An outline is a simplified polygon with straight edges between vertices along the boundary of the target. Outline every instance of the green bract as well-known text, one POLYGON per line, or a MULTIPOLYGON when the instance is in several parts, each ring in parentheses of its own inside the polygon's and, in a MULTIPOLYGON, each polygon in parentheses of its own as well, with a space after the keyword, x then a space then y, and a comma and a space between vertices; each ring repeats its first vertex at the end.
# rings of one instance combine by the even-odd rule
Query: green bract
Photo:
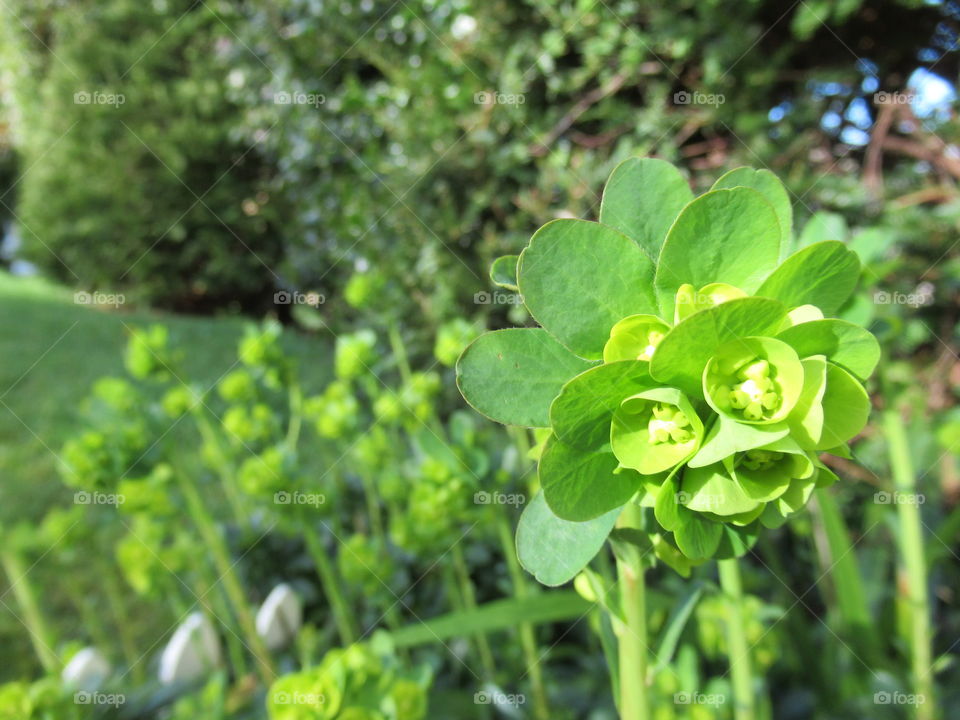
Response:
POLYGON ((804 370, 796 352, 784 342, 771 338, 749 337, 731 341, 721 346, 709 361, 704 372, 703 384, 706 400, 715 411, 739 422, 762 424, 774 423, 784 420, 795 407, 803 386, 804 370))
POLYGON ((633 469, 644 475, 652 475, 672 469, 688 458, 696 451, 703 434, 702 422, 689 401, 677 390, 670 388, 658 388, 636 394, 623 400, 613 415, 611 426, 611 447, 621 466, 633 469))
POLYGON ((539 229, 520 256, 501 259, 491 276, 504 288, 515 288, 540 327, 500 330, 481 336, 467 347, 457 364, 457 383, 466 400, 484 415, 504 424, 543 428, 548 437, 538 460, 542 495, 522 518, 518 534, 523 565, 550 585, 568 580, 596 554, 623 506, 631 501, 649 509, 651 546, 662 559, 682 553, 690 560, 741 555, 754 543, 761 526, 776 527, 805 505, 813 489, 836 480, 816 456, 825 449, 839 452, 864 427, 871 404, 863 386, 880 358, 874 335, 856 325, 830 317, 849 300, 859 277, 859 259, 841 241, 813 243, 792 254, 792 214, 787 192, 772 173, 743 168, 724 175, 710 191, 694 199, 678 170, 659 160, 634 158, 617 167, 604 191, 600 222, 556 220, 539 229), (562 548, 562 561, 550 550, 562 548))

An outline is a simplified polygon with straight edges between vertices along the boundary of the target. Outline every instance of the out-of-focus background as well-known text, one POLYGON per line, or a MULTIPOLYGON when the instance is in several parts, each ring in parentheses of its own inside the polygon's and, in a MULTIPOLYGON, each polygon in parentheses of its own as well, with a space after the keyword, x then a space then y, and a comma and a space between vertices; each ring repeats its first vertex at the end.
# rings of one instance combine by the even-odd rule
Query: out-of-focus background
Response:
MULTIPOLYGON (((603 182, 617 163, 631 156, 657 156, 681 166, 697 191, 738 165, 772 169, 792 196, 798 234, 851 243, 865 264, 859 299, 846 316, 876 331, 885 350, 880 379, 871 388, 877 408, 908 404, 910 444, 922 494, 936 676, 944 709, 956 704, 960 512, 957 300, 960 281, 960 148, 956 113, 960 3, 921 0, 837 1, 456 0, 0 0, 0 683, 0 718, 63 718, 127 712, 127 717, 265 717, 253 615, 274 587, 285 582, 302 602, 304 630, 279 653, 273 675, 322 664, 337 647, 357 653, 343 710, 273 707, 270 717, 615 717, 605 665, 605 629, 574 590, 543 591, 516 566, 510 535, 531 480, 524 443, 463 408, 451 367, 462 346, 484 328, 528 321, 521 304, 487 278, 492 259, 519 251, 539 225, 558 216, 596 219, 603 182), (223 659, 211 673, 187 674, 191 691, 156 681, 172 631, 196 609, 215 621, 223 659), (86 645, 105 655, 125 702, 55 705, 61 669, 86 645), (453 626, 428 622, 455 613, 453 626)), ((746 575, 764 711, 774 718, 913 717, 917 703, 876 703, 876 692, 896 693, 909 675, 910 589, 898 556, 897 504, 876 499, 891 486, 884 440, 871 424, 832 497, 768 540, 746 575)), ((665 648, 660 717, 733 717, 730 706, 677 705, 678 676, 724 693, 722 606, 706 585, 689 619, 667 624, 691 583, 660 569, 651 604, 653 629, 678 629, 665 648)))

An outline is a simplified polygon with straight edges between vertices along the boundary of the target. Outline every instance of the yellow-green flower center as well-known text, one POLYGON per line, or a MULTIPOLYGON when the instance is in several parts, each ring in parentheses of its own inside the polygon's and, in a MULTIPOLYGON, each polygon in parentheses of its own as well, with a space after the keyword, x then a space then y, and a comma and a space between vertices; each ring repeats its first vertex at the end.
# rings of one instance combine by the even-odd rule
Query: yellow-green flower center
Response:
POLYGON ((736 374, 737 383, 720 387, 720 393, 727 397, 732 408, 741 411, 746 420, 762 420, 765 414, 773 413, 780 405, 781 398, 778 386, 772 374, 773 369, 766 360, 756 359, 740 368, 736 374))
POLYGON ((652 329, 647 332, 646 337, 646 344, 642 351, 637 357, 638 360, 650 361, 655 353, 657 347, 663 339, 665 335, 664 333, 658 330, 652 329))
POLYGON ((761 471, 769 469, 778 463, 784 457, 782 452, 759 449, 754 449, 744 453, 740 461, 743 466, 752 471, 761 471))
POLYGON ((690 429, 690 422, 684 412, 675 406, 668 405, 663 403, 656 403, 653 407, 653 412, 648 424, 649 440, 651 444, 675 443, 677 444, 689 442, 694 436, 690 429))

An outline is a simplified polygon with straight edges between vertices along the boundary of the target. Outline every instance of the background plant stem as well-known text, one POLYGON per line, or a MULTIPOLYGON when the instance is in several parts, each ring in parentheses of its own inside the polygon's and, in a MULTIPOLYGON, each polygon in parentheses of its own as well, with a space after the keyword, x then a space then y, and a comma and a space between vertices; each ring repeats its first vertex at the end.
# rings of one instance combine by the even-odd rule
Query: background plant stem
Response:
POLYGON ((914 694, 922 696, 923 701, 915 705, 917 720, 932 720, 938 716, 935 702, 932 661, 930 610, 922 528, 921 503, 917 501, 917 485, 903 419, 896 409, 887 409, 883 415, 883 425, 886 436, 890 466, 896 491, 905 497, 896 503, 899 521, 899 544, 907 579, 906 600, 911 610, 911 662, 914 694))
POLYGON ((188 509, 209 551, 220 576, 219 580, 229 598, 247 645, 256 660, 261 679, 268 685, 272 682, 275 676, 271 659, 263 641, 257 632, 252 612, 247 603, 243 588, 237 576, 226 545, 212 518, 207 511, 199 494, 186 475, 179 471, 175 473, 187 503, 188 509))
POLYGON ((727 624, 727 640, 730 663, 730 672, 734 698, 734 715, 737 720, 752 720, 755 716, 755 706, 753 682, 749 647, 745 633, 742 585, 738 562, 735 558, 718 560, 720 583, 729 605, 729 620, 727 624))
MULTIPOLYGON (((541 720, 549 720, 550 716, 549 705, 543 675, 540 656, 533 624, 524 622, 519 625, 519 632, 523 653, 533 692, 533 704, 534 716, 541 720)), ((505 505, 496 506, 499 536, 511 579, 514 595, 520 599, 528 595, 528 586, 518 561, 510 524, 505 505)))
MULTIPOLYGON (((476 594, 460 544, 458 542, 451 550, 454 571, 456 575, 464 605, 467 610, 474 610, 477 606, 476 594)), ((475 637, 486 678, 489 682, 493 682, 495 678, 495 664, 489 643, 484 633, 477 633, 475 637)))
POLYGON ((327 550, 323 545, 313 526, 305 516, 306 511, 299 505, 301 522, 309 552, 315 563, 323 591, 327 598, 330 605, 341 642, 345 646, 355 642, 357 635, 347 604, 340 590, 342 586, 327 550))
POLYGON ((46 671, 50 673, 58 672, 61 664, 53 648, 56 643, 55 636, 39 606, 35 589, 31 583, 19 553, 11 548, 6 548, 0 554, 0 561, 8 578, 11 590, 16 598, 21 611, 22 621, 29 631, 30 639, 38 658, 46 671))
POLYGON ((839 628, 843 636, 869 664, 873 665, 879 661, 881 644, 876 634, 865 592, 862 575, 852 543, 851 538, 836 500, 828 488, 815 489, 815 522, 822 526, 823 543, 817 543, 822 558, 823 572, 830 576, 835 596, 835 605, 839 628))

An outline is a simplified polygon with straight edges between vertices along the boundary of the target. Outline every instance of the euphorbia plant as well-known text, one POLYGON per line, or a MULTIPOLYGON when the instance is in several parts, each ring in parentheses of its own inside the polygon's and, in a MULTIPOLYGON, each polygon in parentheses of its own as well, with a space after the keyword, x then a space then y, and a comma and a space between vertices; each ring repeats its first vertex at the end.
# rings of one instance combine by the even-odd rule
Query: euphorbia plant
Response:
MULTIPOLYGON (((834 317, 853 292, 859 278, 859 258, 839 241, 819 242, 792 252, 792 209, 785 189, 771 172, 741 168, 724 175, 709 192, 695 198, 678 170, 661 160, 633 158, 617 166, 604 191, 599 222, 558 219, 539 229, 519 257, 499 259, 492 272, 493 281, 516 290, 539 327, 498 330, 481 336, 464 351, 457 366, 458 385, 465 399, 481 413, 503 424, 544 429, 538 470, 542 493, 525 512, 518 531, 519 559, 546 585, 565 583, 588 564, 614 528, 621 580, 620 710, 623 717, 644 717, 642 614, 643 558, 647 550, 682 572, 712 557, 725 562, 748 551, 764 527, 778 527, 805 505, 814 489, 837 480, 818 457, 824 451, 847 455, 846 443, 864 427, 871 404, 862 385, 880 359, 878 343, 866 329, 834 317)), ((752 689, 733 669, 737 700, 749 706, 752 689)), ((720 573, 728 592, 738 584, 735 564, 720 573)))

